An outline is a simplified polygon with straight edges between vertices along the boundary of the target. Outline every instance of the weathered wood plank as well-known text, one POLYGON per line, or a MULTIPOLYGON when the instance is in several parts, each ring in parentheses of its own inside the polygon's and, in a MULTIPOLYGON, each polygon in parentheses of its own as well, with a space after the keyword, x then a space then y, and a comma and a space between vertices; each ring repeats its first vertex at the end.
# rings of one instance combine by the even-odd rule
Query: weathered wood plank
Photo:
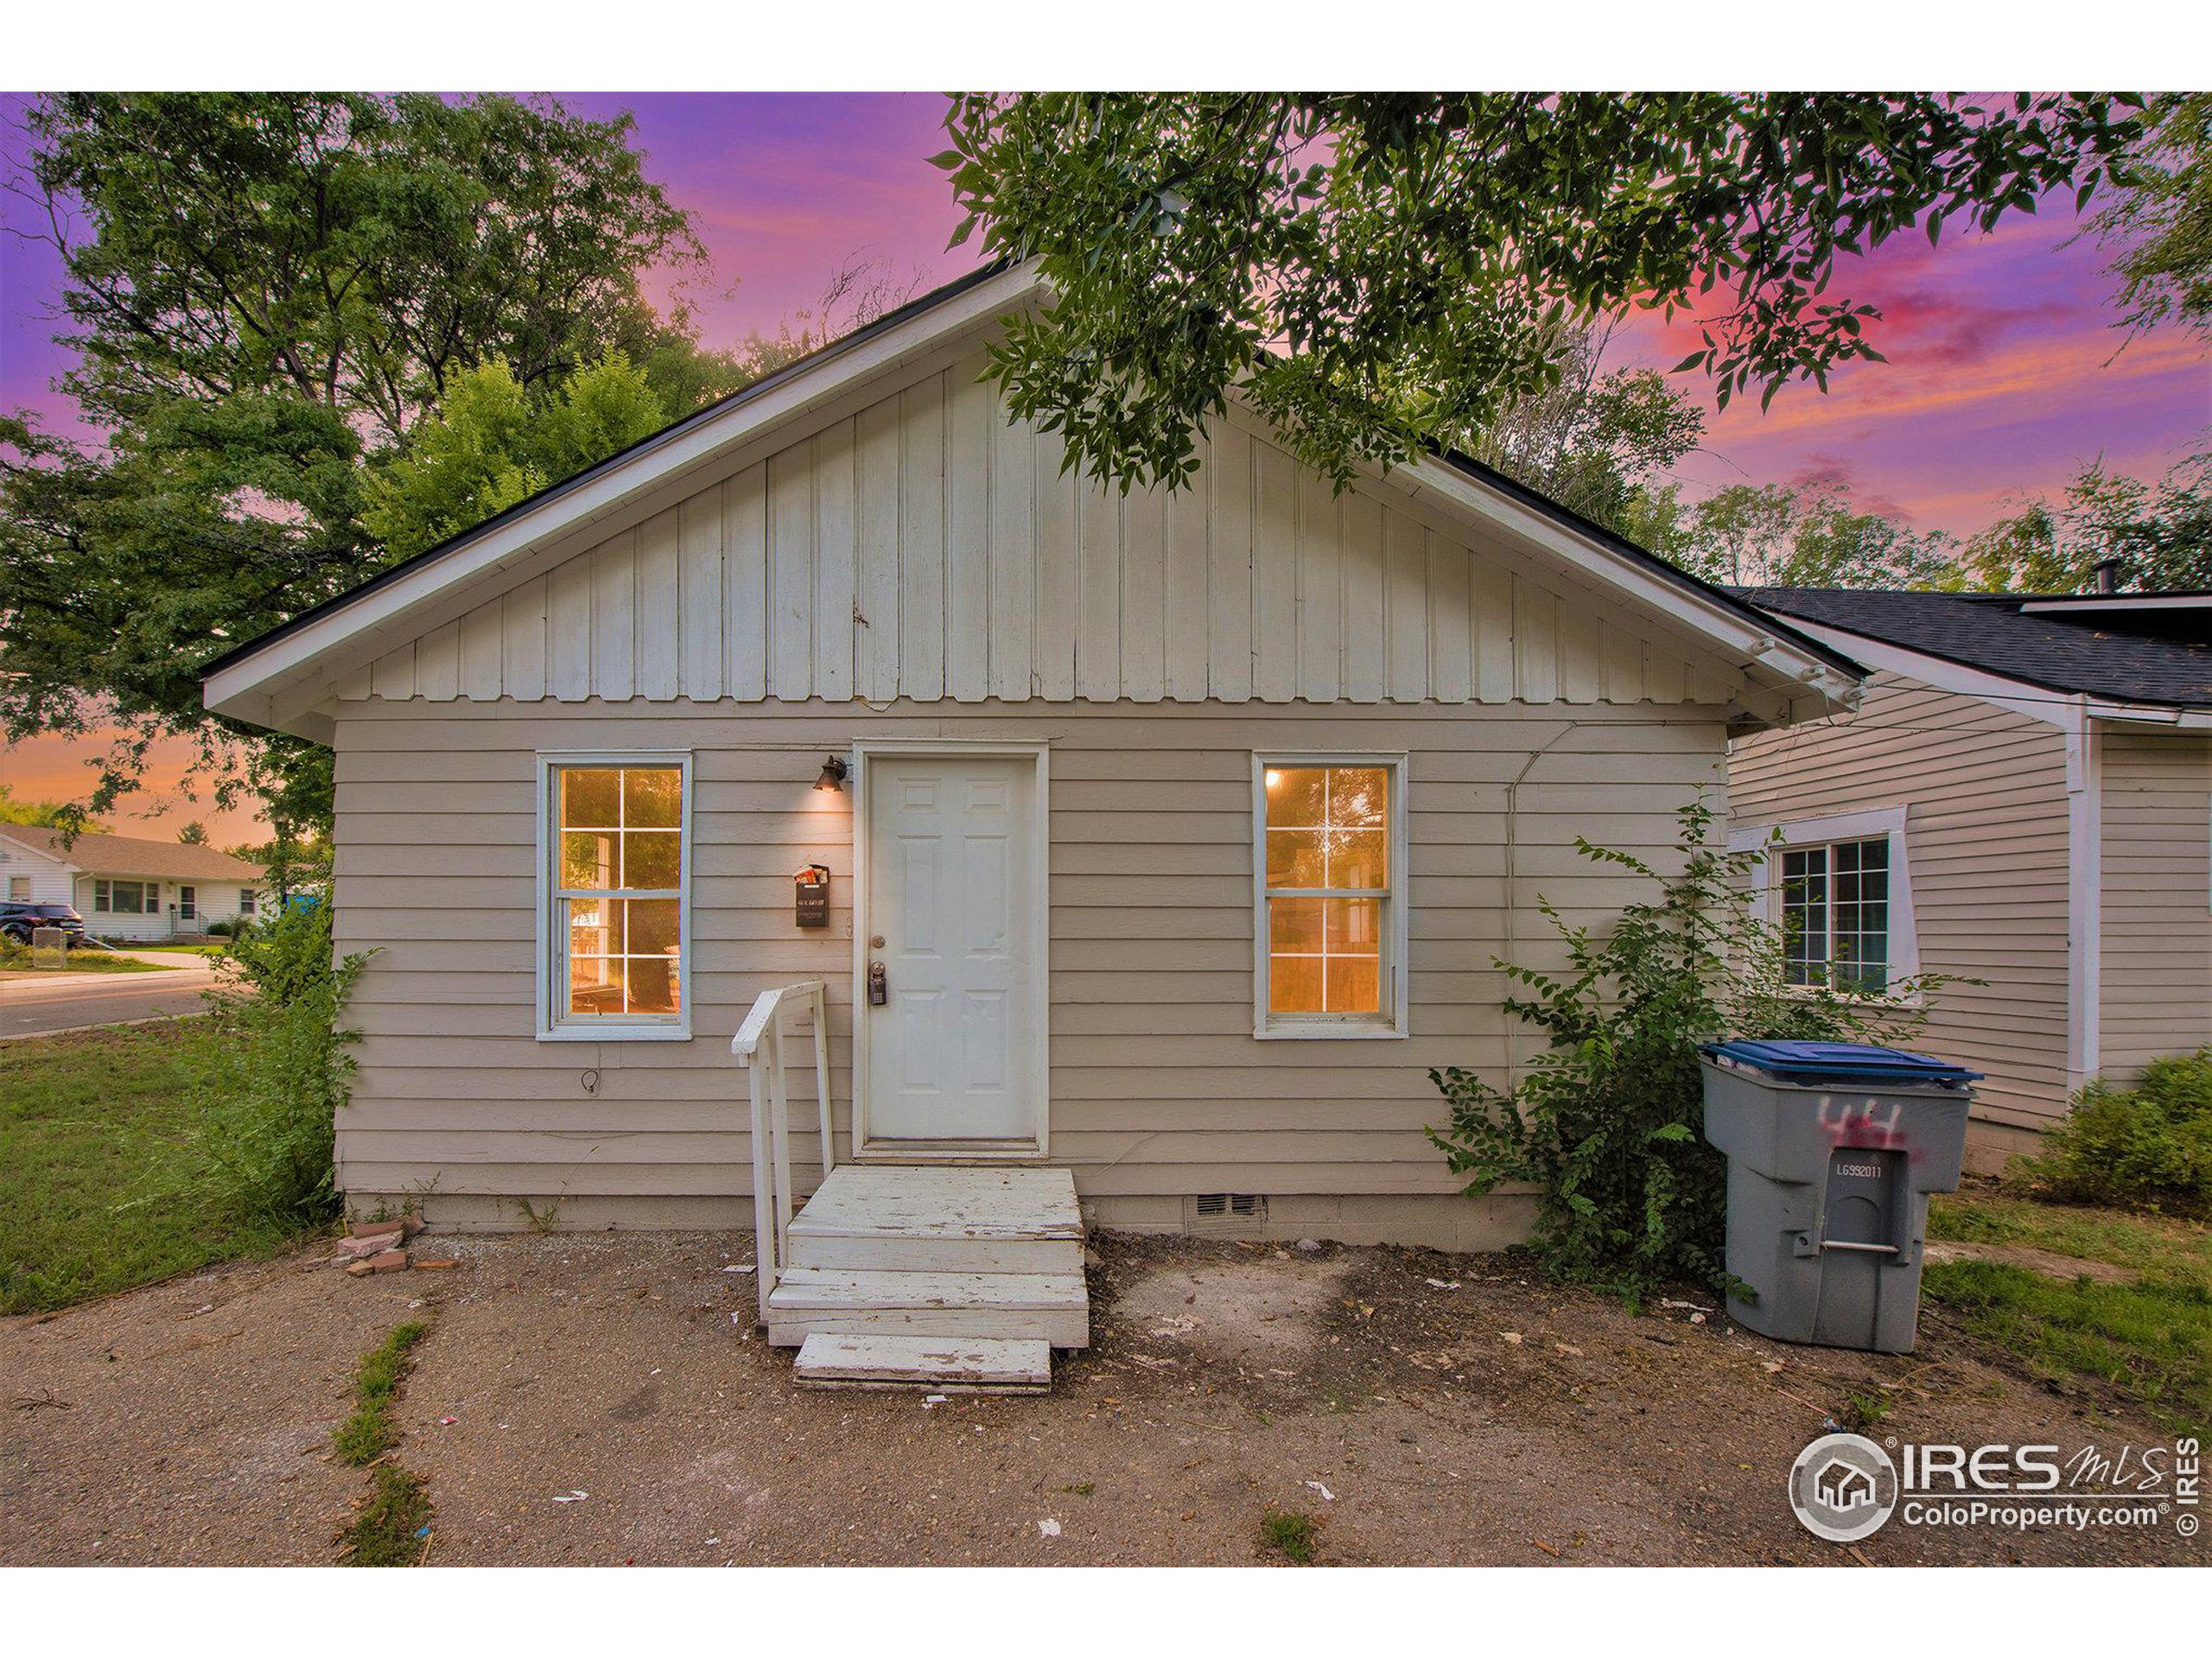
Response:
POLYGON ((1208 643, 1211 569, 1210 519, 1212 510, 1209 447, 1202 436, 1198 443, 1201 465, 1192 488, 1170 494, 1167 502, 1165 693, 1171 698, 1184 702, 1204 701, 1209 695, 1208 643))
POLYGON ((723 495, 725 610, 724 626, 726 695, 742 701, 759 701, 766 696, 768 672, 769 566, 767 547, 767 480, 765 463, 747 469, 725 486, 723 495))
POLYGON ((925 700, 943 696, 945 686, 945 455, 944 412, 944 376, 940 373, 901 394, 903 447, 901 461, 900 544, 901 588, 900 643, 900 689, 906 696, 925 700))
POLYGON ((680 694, 684 616, 681 598, 677 512, 672 509, 656 515, 639 528, 637 537, 635 694, 650 701, 668 702, 680 694))
POLYGON ((591 558, 594 582, 588 598, 593 609, 591 624, 590 690, 611 701, 621 701, 635 694, 637 579, 636 534, 633 531, 601 545, 591 558))
POLYGON ((891 700, 899 694, 901 603, 899 556, 900 430, 897 400, 887 400, 862 412, 856 423, 857 500, 855 645, 855 691, 861 697, 878 702, 891 700))
POLYGON ((831 701, 844 701, 852 696, 854 679, 856 544, 856 490, 854 422, 845 419, 834 424, 817 438, 812 695, 831 701))
POLYGON ((1077 689, 1077 494, 1081 486, 1077 473, 1061 470, 1065 448, 1058 435, 1036 431, 1032 437, 1035 540, 1033 659, 1036 695, 1052 701, 1071 701, 1077 689))
POLYGON ((1389 659, 1388 615, 1391 577, 1381 505, 1362 491, 1349 492, 1338 501, 1342 575, 1342 695, 1355 702, 1370 703, 1382 702, 1389 686, 1392 664, 1389 659))
POLYGON ((770 691, 781 702, 807 699, 812 692, 816 445, 810 442, 776 454, 766 462, 768 486, 768 558, 772 608, 769 620, 770 691))
POLYGON ((945 605, 945 695, 959 702, 977 702, 989 695, 990 566, 992 428, 995 408, 990 387, 976 379, 981 364, 962 364, 948 372, 946 499, 948 502, 945 605))
POLYGON ((431 630, 416 643, 416 694, 431 702, 448 702, 459 695, 460 645, 458 621, 431 630))
POLYGON ((1342 683, 1343 650, 1342 613, 1344 561, 1342 504, 1328 480, 1317 473, 1300 469, 1296 480, 1297 522, 1296 623, 1297 694, 1306 701, 1330 702, 1338 696, 1342 683))
POLYGON ((725 670, 723 564, 723 496, 717 488, 685 500, 677 512, 679 569, 677 601, 680 633, 679 679, 683 695, 694 699, 719 700, 723 694, 725 670))
POLYGON ((989 407, 989 460, 991 480, 989 506, 988 685, 990 695, 1003 701, 1023 701, 1031 696, 1034 677, 1033 645, 1037 561, 1034 448, 1027 428, 1008 422, 1003 404, 994 396, 989 407))
POLYGON ((1275 446, 1255 443, 1255 526, 1253 535, 1253 694, 1265 702, 1288 702, 1298 694, 1300 620, 1298 473, 1290 455, 1275 446))
POLYGON ((1116 701, 1121 696, 1121 519, 1123 498, 1103 491, 1094 481, 1085 480, 1077 496, 1077 623, 1075 664, 1076 694, 1085 700, 1116 701))
POLYGON ((1241 702, 1253 692, 1254 540, 1252 441, 1239 427, 1223 423, 1211 435, 1211 464, 1204 486, 1211 494, 1208 592, 1208 676, 1211 695, 1216 699, 1241 702))

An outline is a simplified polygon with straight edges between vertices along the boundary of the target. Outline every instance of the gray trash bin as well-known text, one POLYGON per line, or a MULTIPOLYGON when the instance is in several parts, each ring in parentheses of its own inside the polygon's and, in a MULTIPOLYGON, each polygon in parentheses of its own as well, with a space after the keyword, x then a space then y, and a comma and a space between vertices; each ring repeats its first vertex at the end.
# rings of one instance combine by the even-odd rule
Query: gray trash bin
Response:
POLYGON ((1728 1157, 1726 1267, 1758 1294, 1756 1304, 1729 1299, 1730 1315, 1750 1330, 1792 1342, 1904 1354, 1915 1347, 1928 1194, 1957 1188, 1973 1083, 1982 1074, 1906 1051, 1857 1044, 1800 1041, 1738 1041, 1703 1046, 1705 1137, 1728 1157))

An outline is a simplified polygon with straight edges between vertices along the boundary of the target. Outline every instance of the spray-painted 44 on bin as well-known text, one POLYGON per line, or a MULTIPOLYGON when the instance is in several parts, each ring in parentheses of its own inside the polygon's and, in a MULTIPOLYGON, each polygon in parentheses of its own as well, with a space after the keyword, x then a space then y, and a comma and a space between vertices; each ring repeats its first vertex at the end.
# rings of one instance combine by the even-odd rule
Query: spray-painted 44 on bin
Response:
POLYGON ((1980 1074, 1923 1055, 1874 1046, 1817 1041, 1736 1041, 1704 1046, 1706 1138, 1729 1157, 1726 1268, 1756 1293, 1756 1302, 1731 1297, 1730 1314, 1749 1329, 1787 1341, 1900 1353, 1914 1349, 1929 1194, 1958 1186, 1973 1084, 1980 1074))

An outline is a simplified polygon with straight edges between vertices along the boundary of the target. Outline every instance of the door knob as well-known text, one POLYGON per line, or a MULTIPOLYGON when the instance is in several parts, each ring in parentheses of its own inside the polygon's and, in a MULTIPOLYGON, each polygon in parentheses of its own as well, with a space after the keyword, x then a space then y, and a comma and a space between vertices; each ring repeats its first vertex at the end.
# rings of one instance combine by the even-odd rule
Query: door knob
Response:
POLYGON ((868 996, 869 1003, 874 1006, 885 1006, 887 1002, 887 977, 885 965, 880 960, 869 963, 868 972, 868 996))

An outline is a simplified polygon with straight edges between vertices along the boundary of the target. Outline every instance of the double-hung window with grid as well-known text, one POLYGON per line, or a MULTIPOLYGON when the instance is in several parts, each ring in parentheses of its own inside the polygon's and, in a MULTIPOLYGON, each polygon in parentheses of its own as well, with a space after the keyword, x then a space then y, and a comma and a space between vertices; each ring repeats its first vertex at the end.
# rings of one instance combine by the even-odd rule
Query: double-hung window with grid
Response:
POLYGON ((649 760, 550 760, 544 768, 548 840, 547 966, 543 1036, 688 1036, 688 760, 657 758, 649 760))
POLYGON ((1395 758, 1261 756, 1257 759, 1261 881, 1255 1031, 1262 1035, 1397 1035, 1405 1031, 1400 970, 1402 944, 1400 888, 1403 853, 1403 766, 1395 758))
POLYGON ((1881 837, 1782 848, 1777 855, 1787 982, 1797 985, 1826 985, 1842 991, 1881 995, 1888 989, 1891 958, 1890 840, 1881 837))

